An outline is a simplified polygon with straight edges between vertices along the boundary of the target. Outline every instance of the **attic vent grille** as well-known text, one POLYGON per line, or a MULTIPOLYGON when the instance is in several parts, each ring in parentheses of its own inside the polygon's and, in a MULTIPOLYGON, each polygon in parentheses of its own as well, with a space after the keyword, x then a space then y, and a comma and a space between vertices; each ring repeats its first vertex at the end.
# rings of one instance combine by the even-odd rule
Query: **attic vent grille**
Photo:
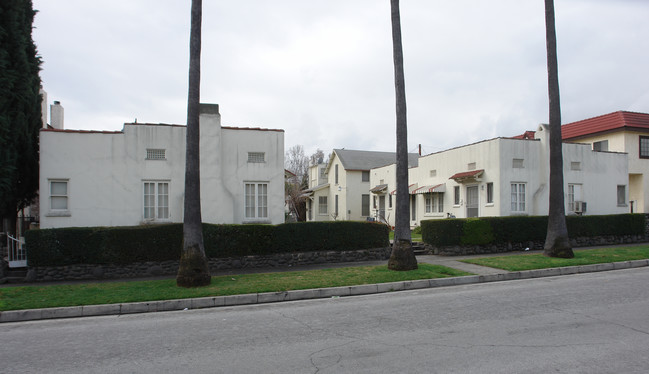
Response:
POLYGON ((164 149, 147 149, 146 158, 148 160, 165 160, 166 158, 166 150, 164 149))
POLYGON ((248 163, 264 163, 265 161, 265 153, 263 152, 248 152, 248 163))

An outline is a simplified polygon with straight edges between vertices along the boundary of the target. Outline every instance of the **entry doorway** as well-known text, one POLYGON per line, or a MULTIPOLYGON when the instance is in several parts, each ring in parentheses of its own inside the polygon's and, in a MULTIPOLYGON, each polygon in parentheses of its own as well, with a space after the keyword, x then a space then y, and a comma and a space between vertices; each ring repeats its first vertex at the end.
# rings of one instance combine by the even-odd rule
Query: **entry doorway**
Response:
POLYGON ((466 200, 467 218, 478 217, 479 213, 479 196, 478 185, 474 186, 468 186, 466 189, 467 195, 466 200))

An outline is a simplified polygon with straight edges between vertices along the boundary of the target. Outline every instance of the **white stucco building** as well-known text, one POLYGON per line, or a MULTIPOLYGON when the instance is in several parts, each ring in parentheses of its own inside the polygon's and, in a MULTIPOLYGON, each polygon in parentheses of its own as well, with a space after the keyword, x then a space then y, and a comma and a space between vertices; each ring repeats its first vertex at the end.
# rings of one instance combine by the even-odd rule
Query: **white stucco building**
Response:
MULTIPOLYGON (((183 222, 183 210, 186 126, 177 125, 126 123, 122 131, 113 132, 43 129, 40 134, 40 228, 92 226, 126 226, 164 222, 183 222)), ((201 202, 203 223, 259 223, 278 224, 284 222, 284 130, 222 127, 217 104, 201 104, 200 124, 201 202)))
MULTIPOLYGON (((410 221, 412 228, 425 219, 442 219, 451 216, 459 218, 487 216, 534 215, 547 215, 549 196, 549 128, 541 124, 532 139, 496 138, 420 157, 418 166, 409 169, 410 221)), ((563 143, 565 201, 567 214, 613 214, 628 213, 628 157, 626 153, 593 151, 590 144, 563 143)), ((394 225, 395 188, 395 164, 372 169, 370 177, 373 199, 387 200, 385 216, 390 225, 394 225)), ((374 211, 379 212, 384 205, 373 206, 374 211)))

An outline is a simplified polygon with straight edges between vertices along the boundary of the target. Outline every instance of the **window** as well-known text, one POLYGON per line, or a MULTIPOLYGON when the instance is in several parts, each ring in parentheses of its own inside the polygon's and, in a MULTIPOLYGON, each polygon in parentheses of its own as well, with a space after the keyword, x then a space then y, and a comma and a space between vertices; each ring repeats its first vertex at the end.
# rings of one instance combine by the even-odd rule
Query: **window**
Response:
POLYGON ((319 171, 320 175, 320 179, 324 179, 326 175, 326 170, 324 167, 319 169, 321 170, 319 171))
POLYGON ((335 209, 334 213, 337 218, 339 214, 339 203, 338 205, 339 200, 339 196, 337 195, 335 195, 335 209))
POLYGON ((575 202, 582 200, 581 196, 582 186, 581 184, 568 184, 568 211, 573 212, 577 211, 576 210, 576 206, 575 202))
POLYGON ((370 172, 368 171, 362 171, 362 182, 369 182, 370 180, 370 172))
POLYGON ((392 195, 390 195, 392 194, 388 195, 388 199, 389 209, 392 209, 392 195))
POLYGON ((493 204, 494 202, 494 198, 493 193, 494 195, 493 187, 493 183, 491 182, 489 183, 487 183, 487 203, 489 204, 493 204))
POLYGON ((377 209, 377 197, 375 196, 373 196, 373 203, 372 205, 373 209, 377 209))
POLYGON ((525 183, 511 183, 511 212, 525 212, 526 208, 525 201, 525 187, 526 187, 525 183))
POLYGON ((149 160, 165 160, 166 158, 166 150, 164 149, 146 149, 146 159, 149 160))
POLYGON ((248 152, 248 163, 264 163, 265 161, 265 153, 263 152, 248 152))
POLYGON ((514 158, 512 161, 512 168, 524 168, 524 159, 520 159, 514 158))
POLYGON ((476 168, 476 162, 472 162, 468 164, 467 167, 468 170, 475 170, 476 168))
POLYGON ((626 186, 624 185, 618 185, 617 188, 617 205, 620 206, 626 206, 626 186))
POLYGON ((454 205, 460 205, 460 186, 454 186, 454 205))
POLYGON ((143 214, 145 220, 165 220, 169 219, 169 182, 144 182, 144 210, 143 214))
POLYGON ((64 211, 68 210, 68 181, 62 180, 50 180, 50 210, 64 211))
POLYGON ((593 145, 593 150, 596 151, 608 151, 608 140, 604 140, 602 141, 594 142, 593 145))
POLYGON ((361 215, 364 216, 369 216, 370 214, 370 195, 368 194, 363 194, 362 197, 362 210, 361 215))
POLYGON ((639 157, 642 158, 649 158, 649 136, 640 136, 639 139, 639 157))
POLYGON ((339 170, 338 165, 337 163, 335 166, 335 184, 337 185, 339 180, 338 177, 339 177, 338 168, 339 170))
POLYGON ((429 176, 432 177, 436 177, 436 170, 430 170, 429 172, 429 176))
POLYGON ((312 205, 313 201, 310 199, 308 199, 308 210, 307 208, 308 216, 308 221, 311 221, 312 219, 312 205))
POLYGON ((263 219, 268 218, 268 183, 245 183, 245 218, 249 220, 252 219, 263 219))
POLYGON ((581 163, 579 162, 571 162, 571 170, 576 171, 582 170, 581 169, 581 163))
POLYGON ((327 196, 319 196, 319 201, 318 214, 321 215, 327 215, 328 209, 327 196))
POLYGON ((432 213, 439 213, 443 212, 443 193, 431 193, 425 195, 425 213, 429 214, 432 213))

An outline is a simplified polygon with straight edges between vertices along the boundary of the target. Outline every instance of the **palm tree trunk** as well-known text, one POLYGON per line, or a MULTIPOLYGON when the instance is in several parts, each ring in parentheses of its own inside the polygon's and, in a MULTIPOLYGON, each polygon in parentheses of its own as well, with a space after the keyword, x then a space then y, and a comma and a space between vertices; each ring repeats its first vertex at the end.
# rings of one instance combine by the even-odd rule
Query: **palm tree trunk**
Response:
POLYGON ((559 89, 555 21, 555 16, 553 0, 545 0, 546 36, 548 80, 549 105, 550 153, 549 209, 547 234, 544 246, 544 255, 552 257, 573 258, 574 254, 569 241, 565 216, 562 145, 561 126, 560 94, 559 89))
POLYGON ((200 130, 199 126, 200 106, 200 68, 202 0, 192 0, 191 11, 190 56, 186 141, 185 191, 184 202, 183 247, 177 278, 177 285, 183 287, 197 287, 210 284, 211 280, 208 264, 205 254, 203 241, 200 192, 200 130))
POLYGON ((388 268, 392 270, 410 270, 417 269, 417 261, 412 248, 409 220, 408 164, 407 135, 407 121, 403 59, 400 19, 399 0, 391 0, 391 14, 393 49, 393 54, 395 77, 396 107, 396 191, 395 232, 392 250, 388 264, 388 268))

